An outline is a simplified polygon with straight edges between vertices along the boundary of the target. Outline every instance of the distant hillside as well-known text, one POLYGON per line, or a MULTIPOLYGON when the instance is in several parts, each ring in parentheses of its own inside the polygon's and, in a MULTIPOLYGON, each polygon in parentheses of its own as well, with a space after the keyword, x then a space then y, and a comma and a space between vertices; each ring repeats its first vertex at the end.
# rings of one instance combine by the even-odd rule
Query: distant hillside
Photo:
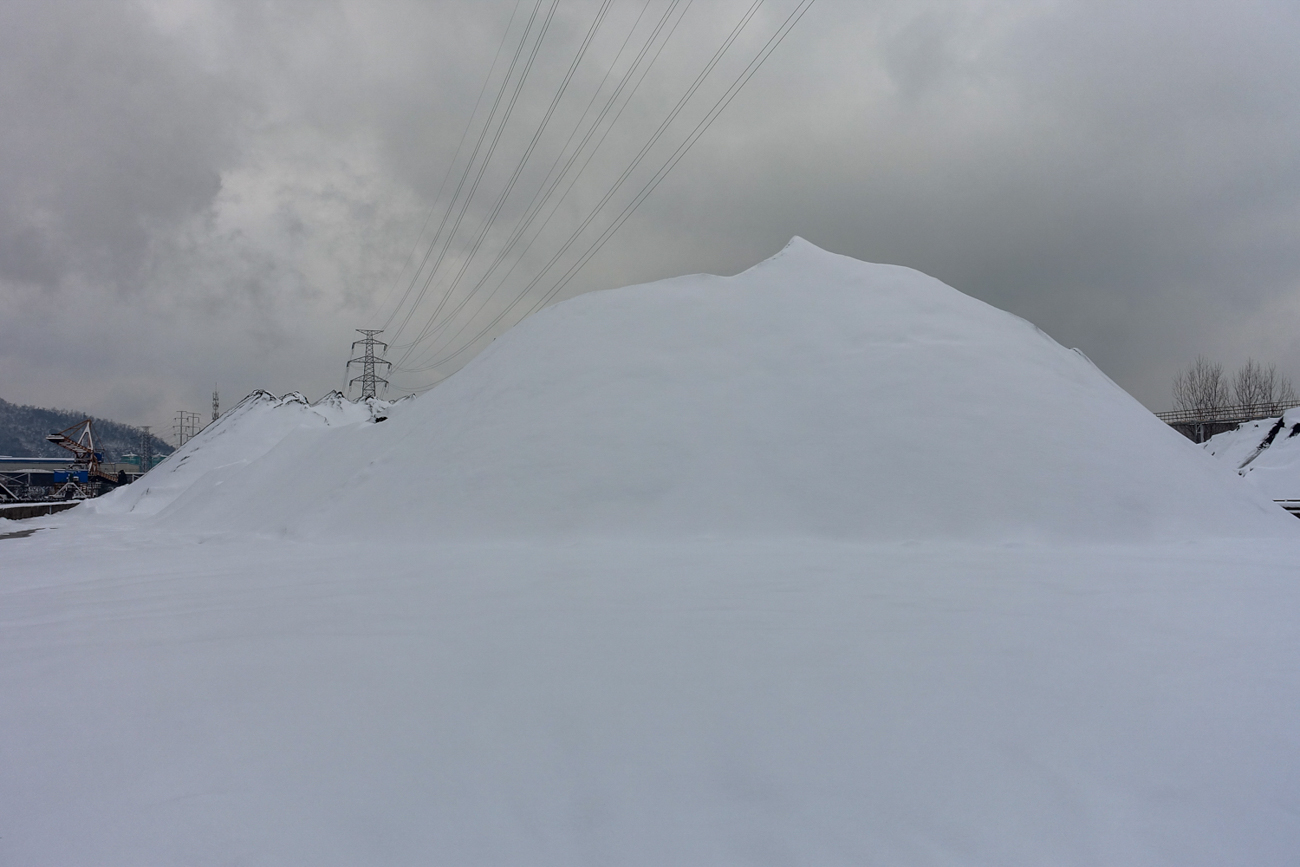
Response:
MULTIPOLYGON (((89 417, 94 419, 93 429, 97 449, 103 453, 106 461, 118 461, 124 453, 135 453, 139 451, 142 432, 139 428, 90 416, 86 413, 13 404, 0 399, 0 455, 31 457, 66 457, 70 452, 45 440, 46 436, 69 427, 89 417)), ((154 454, 170 454, 174 448, 160 438, 152 436, 154 454)))

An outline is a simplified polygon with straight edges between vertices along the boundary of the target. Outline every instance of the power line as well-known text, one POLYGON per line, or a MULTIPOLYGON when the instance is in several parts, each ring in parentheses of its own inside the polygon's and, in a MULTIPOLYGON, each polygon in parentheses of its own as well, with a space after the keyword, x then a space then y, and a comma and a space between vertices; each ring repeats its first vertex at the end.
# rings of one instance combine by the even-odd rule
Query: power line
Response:
MULTIPOLYGON (((488 87, 491 81, 501 54, 508 40, 509 32, 523 0, 516 0, 512 13, 504 31, 499 45, 452 158, 448 165, 433 202, 427 211, 420 230, 404 263, 383 301, 371 309, 378 311, 384 310, 399 284, 403 275, 419 247, 432 216, 436 210, 454 168, 458 162, 463 147, 488 87)), ((425 259, 413 275, 405 293, 384 324, 386 328, 405 302, 427 258, 427 253, 425 259)), ((448 211, 454 202, 448 204, 448 211)))
POLYGON ((803 0, 783 25, 745 69, 711 111, 697 126, 687 140, 682 143, 666 163, 575 266, 536 304, 524 316, 530 315, 554 297, 599 250, 671 171, 748 82, 813 4, 817 0, 803 0))
MULTIPOLYGON (((529 315, 552 299, 600 249, 680 160, 757 71, 816 0, 800 0, 799 4, 741 72, 705 116, 611 224, 525 315, 529 315)), ((411 372, 433 369, 454 359, 470 348, 520 303, 589 224, 613 195, 612 189, 592 211, 565 244, 524 288, 513 301, 457 350, 423 367, 406 369, 411 372)), ((676 115, 687 98, 692 95, 750 19, 763 0, 756 0, 724 44, 713 57, 669 116, 656 132, 656 137, 644 147, 631 168, 643 158, 648 149, 676 115)), ((456 339, 468 326, 472 318, 462 325, 444 345, 456 339)), ((630 170, 620 177, 619 184, 625 181, 630 170)))
MULTIPOLYGON (((515 106, 536 54, 534 50, 520 76, 473 181, 461 205, 451 229, 445 237, 442 247, 420 290, 402 322, 394 333, 399 336, 425 296, 435 275, 450 248, 451 241, 456 235, 494 153, 515 106)), ((529 40, 529 36, 543 0, 537 0, 517 49, 475 147, 475 157, 492 126, 493 118, 507 89, 511 78, 529 40)), ((473 167, 473 156, 465 169, 452 202, 453 207, 473 167)), ((535 44, 539 45, 550 20, 549 15, 535 44)), ((425 258, 429 257, 437 245, 437 234, 425 258)), ((551 10, 552 15, 559 0, 553 0, 551 10)))
MULTIPOLYGON (((631 162, 623 171, 597 204, 566 241, 550 258, 506 309, 512 309, 545 275, 576 241, 623 185, 670 126, 718 63, 747 24, 766 0, 755 0, 708 62, 685 92, 680 98, 631 162)), ((417 372, 430 369, 443 361, 438 361, 432 365, 423 367, 401 368, 407 372, 417 372)), ((472 315, 450 339, 454 340, 472 321, 472 315)), ((423 355, 427 356, 436 352, 440 348, 437 344, 424 350, 423 355)), ((638 87, 651 67, 647 67, 638 83, 638 87)), ((620 110, 620 115, 630 102, 630 97, 620 110)), ((410 351, 403 356, 402 363, 411 355, 410 351)), ((488 328, 500 321, 499 315, 488 328)), ((481 311, 485 305, 481 305, 474 315, 481 311)), ((588 160, 594 155, 594 150, 588 160)), ((447 326, 451 325, 448 319, 447 326)))
MULTIPOLYGON (((540 238, 624 112, 689 9, 690 0, 661 40, 661 34, 683 0, 670 0, 662 16, 590 126, 585 126, 591 111, 652 1, 647 1, 548 170, 490 264, 446 314, 442 315, 474 262, 563 99, 613 2, 603 0, 549 105, 452 278, 414 339, 401 345, 404 351, 393 370, 413 373, 439 368, 465 353, 522 304, 578 242, 660 142, 739 38, 766 0, 754 0, 726 38, 623 171, 563 244, 491 320, 458 348, 451 348, 488 306, 540 238), (478 298, 496 270, 525 237, 544 209, 546 214, 517 259, 457 329, 450 330, 472 299, 478 298), (632 88, 572 176, 570 172, 632 82, 632 88), (578 146, 569 154, 569 146, 585 127, 578 146), (413 356, 429 364, 406 367, 413 356), (562 183, 563 193, 551 203, 562 183), (641 65, 653 48, 649 64, 641 65)), ((419 309, 450 250, 497 149, 556 12, 558 0, 552 2, 535 37, 531 37, 543 0, 537 0, 450 202, 411 282, 385 323, 390 324, 406 309, 395 334, 401 335, 419 309), (412 303, 406 304, 436 249, 437 255, 412 303), (477 160, 486 140, 489 144, 481 161, 477 160), (443 233, 454 211, 455 217, 449 232, 443 233), (524 65, 510 87, 522 57, 524 65)), ((526 310, 525 317, 549 303, 609 241, 724 111, 816 1, 800 0, 792 11, 701 118, 604 229, 526 310)), ((473 124, 474 112, 457 148, 458 156, 473 124)), ((454 156, 441 192, 457 160, 454 156)), ((490 71, 480 101, 492 76, 490 71)))
MULTIPOLYGON (((496 220, 568 88, 576 71, 587 51, 613 0, 604 0, 599 10, 544 115, 494 206, 485 220, 477 237, 468 251, 455 278, 450 282, 431 318, 436 319, 446 302, 458 286, 496 220)), ((534 45, 534 56, 540 45, 540 40, 534 45)), ((552 15, 556 6, 552 6, 552 15)))
MULTIPOLYGON (((437 321, 437 311, 428 318, 419 335, 406 346, 407 350, 398 361, 399 370, 415 349, 416 345, 449 326, 468 302, 486 284, 492 273, 506 258, 525 233, 588 144, 591 138, 636 74, 639 66, 660 35, 682 0, 671 0, 643 46, 585 134, 558 174, 554 172, 584 120, 612 70, 608 71, 586 107, 539 189, 525 210, 525 214, 491 264, 472 289, 441 322, 437 321)), ((686 0, 686 6, 643 70, 620 108, 576 173, 570 179, 562 195, 546 216, 541 227, 511 267, 487 296, 489 301, 514 272, 545 229, 554 213, 568 196, 621 116, 691 5, 692 0, 686 0)), ((620 56, 640 20, 640 15, 619 51, 620 56)))

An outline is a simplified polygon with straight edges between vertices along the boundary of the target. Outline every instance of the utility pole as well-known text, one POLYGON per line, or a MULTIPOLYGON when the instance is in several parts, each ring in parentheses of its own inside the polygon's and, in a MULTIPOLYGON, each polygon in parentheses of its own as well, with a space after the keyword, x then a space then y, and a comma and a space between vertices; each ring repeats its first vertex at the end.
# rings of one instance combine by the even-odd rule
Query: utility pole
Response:
POLYGON ((182 447, 188 439, 192 439, 197 432, 199 413, 182 410, 177 410, 173 426, 173 432, 177 440, 177 448, 182 447))
POLYGON ((353 353, 358 345, 363 345, 363 355, 348 360, 349 371, 353 363, 362 364, 362 375, 351 380, 348 385, 349 391, 356 382, 361 382, 361 400, 377 397, 377 384, 382 384, 386 388, 389 384, 387 380, 377 376, 375 369, 376 365, 387 365, 391 369, 392 363, 376 356, 375 351, 376 346, 382 347, 385 352, 389 345, 375 339, 375 335, 382 333, 382 329, 355 329, 365 337, 352 343, 353 353))
POLYGON ((214 391, 212 397, 212 410, 211 421, 215 423, 218 419, 220 414, 219 393, 214 385, 214 391))

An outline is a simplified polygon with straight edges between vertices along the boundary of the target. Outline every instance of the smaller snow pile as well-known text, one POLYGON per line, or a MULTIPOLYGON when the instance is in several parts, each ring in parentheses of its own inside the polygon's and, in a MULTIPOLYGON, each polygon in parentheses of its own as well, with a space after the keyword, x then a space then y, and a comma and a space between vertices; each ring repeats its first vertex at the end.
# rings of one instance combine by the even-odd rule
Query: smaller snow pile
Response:
POLYGON ((377 400, 350 402, 338 391, 331 392, 312 405, 301 393, 293 392, 280 397, 258 389, 202 431, 135 484, 117 490, 88 504, 88 508, 103 514, 135 513, 153 515, 175 503, 214 496, 216 490, 227 478, 261 459, 298 433, 313 430, 334 428, 384 419, 391 403, 377 400))
POLYGON ((1293 500, 1300 501, 1300 406, 1289 410, 1280 417, 1248 422, 1237 429, 1214 436, 1203 445, 1207 452, 1225 462, 1263 494, 1276 501, 1293 500))

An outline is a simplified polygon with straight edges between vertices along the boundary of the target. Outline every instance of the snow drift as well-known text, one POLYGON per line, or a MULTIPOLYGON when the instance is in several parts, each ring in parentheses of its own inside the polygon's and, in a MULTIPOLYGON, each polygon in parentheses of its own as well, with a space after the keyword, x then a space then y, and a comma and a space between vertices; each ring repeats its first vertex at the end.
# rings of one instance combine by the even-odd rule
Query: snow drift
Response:
MULTIPOLYGON (((294 535, 386 534, 409 538, 570 534, 604 536, 810 536, 879 540, 917 538, 1122 540, 1295 533, 1294 519, 1236 480, 1117 387, 1079 352, 1064 349, 1035 327, 908 268, 864 263, 794 240, 776 256, 734 277, 696 275, 578 297, 542 311, 510 331, 443 385, 393 411, 387 423, 302 427, 237 468, 219 467, 198 496, 177 497, 164 512, 172 527, 226 526, 294 535)), ((266 419, 249 425, 258 430, 284 408, 258 405, 266 419)))

